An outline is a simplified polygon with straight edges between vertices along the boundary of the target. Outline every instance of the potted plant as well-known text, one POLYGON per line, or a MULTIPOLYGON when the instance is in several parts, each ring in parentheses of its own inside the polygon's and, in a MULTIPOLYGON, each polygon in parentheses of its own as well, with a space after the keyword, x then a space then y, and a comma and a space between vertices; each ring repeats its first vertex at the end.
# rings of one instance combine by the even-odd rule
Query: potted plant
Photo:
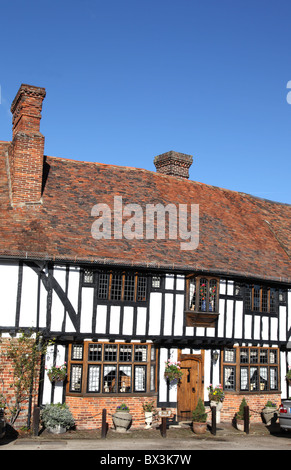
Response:
POLYGON ((239 410, 236 414, 235 419, 236 417, 236 426, 238 430, 243 431, 244 431, 244 409, 247 404, 246 400, 243 396, 243 398, 240 405, 239 410))
POLYGON ((61 382, 65 380, 67 375, 67 370, 66 363, 63 364, 59 366, 53 366, 50 368, 48 369, 47 367, 46 370, 47 374, 51 382, 61 382))
POLYGON ((164 374, 165 378, 169 381, 170 384, 175 383, 177 383, 181 378, 183 374, 180 367, 180 361, 176 362, 169 360, 168 359, 165 363, 165 370, 164 374))
POLYGON ((289 366, 288 369, 289 369, 286 375, 286 379, 287 379, 289 386, 291 383, 291 366, 289 366))
POLYGON ((156 413, 154 402, 155 401, 149 401, 142 404, 145 416, 145 420, 146 424, 145 429, 147 429, 151 428, 152 423, 154 414, 156 413))
POLYGON ((199 398, 197 405, 195 409, 192 413, 193 427, 193 431, 197 434, 201 434, 206 432, 207 426, 207 415, 203 402, 201 398, 199 398))
POLYGON ((269 400, 265 405, 265 406, 262 411, 262 418, 266 425, 270 425, 271 423, 276 421, 278 416, 278 412, 277 405, 269 400))
POLYGON ((41 420, 43 424, 48 431, 57 434, 66 432, 66 430, 74 426, 75 422, 73 417, 70 411, 68 406, 65 404, 58 403, 56 404, 49 404, 45 405, 41 412, 41 420))
POLYGON ((132 417, 130 413, 129 414, 129 409, 126 404, 122 403, 121 405, 116 408, 116 412, 112 415, 113 419, 113 424, 114 422, 116 432, 118 432, 122 433, 126 432, 130 425, 132 420, 132 417))
POLYGON ((216 422, 220 424, 220 413, 225 396, 222 388, 221 384, 220 384, 215 387, 214 388, 212 384, 211 383, 207 389, 211 408, 216 406, 216 422))

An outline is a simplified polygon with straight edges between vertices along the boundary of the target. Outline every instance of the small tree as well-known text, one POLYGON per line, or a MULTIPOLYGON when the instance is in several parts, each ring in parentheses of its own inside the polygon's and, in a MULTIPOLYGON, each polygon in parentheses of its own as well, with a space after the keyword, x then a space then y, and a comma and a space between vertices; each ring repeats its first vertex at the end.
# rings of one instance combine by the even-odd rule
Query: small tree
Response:
POLYGON ((237 419, 242 420, 244 419, 244 409, 246 405, 247 407, 247 403, 245 397, 243 397, 243 398, 240 405, 239 410, 236 415, 236 417, 237 419))
MULTIPOLYGON (((35 387, 35 382, 38 374, 41 355, 46 351, 47 346, 47 342, 41 342, 39 333, 32 337, 32 333, 21 333, 20 337, 11 339, 8 347, 6 351, 3 355, 12 365, 11 380, 9 387, 12 393, 7 393, 5 397, 6 407, 9 417, 9 423, 13 426, 25 404, 30 408, 33 396, 37 394, 35 387)), ((30 410, 28 416, 28 427, 30 427, 30 410)), ((3 393, 4 395, 4 381, 2 378, 3 393)))
POLYGON ((195 409, 192 413, 192 418, 194 422, 196 422, 205 423, 207 420, 207 413, 205 412, 205 408, 201 398, 199 398, 197 405, 195 409))

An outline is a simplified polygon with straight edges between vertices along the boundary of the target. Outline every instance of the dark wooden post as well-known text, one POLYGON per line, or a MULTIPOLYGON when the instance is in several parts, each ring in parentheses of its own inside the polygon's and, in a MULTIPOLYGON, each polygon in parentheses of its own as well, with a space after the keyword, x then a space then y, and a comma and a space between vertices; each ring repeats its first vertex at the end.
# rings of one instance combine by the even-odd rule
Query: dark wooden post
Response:
POLYGON ((212 416, 212 420, 211 433, 214 435, 216 435, 216 406, 212 406, 214 407, 211 407, 212 416))
MULTIPOLYGON (((162 416, 161 430, 161 434, 163 438, 166 438, 166 433, 167 421, 167 417, 162 416)), ((167 408, 162 408, 162 411, 165 411, 166 409, 167 408)))
POLYGON ((40 413, 40 407, 35 406, 34 408, 33 415, 33 434, 34 436, 38 436, 39 431, 40 413))
POLYGON ((165 438, 166 438, 166 431, 167 423, 167 419, 166 417, 162 417, 161 432, 162 437, 165 438))
POLYGON ((102 412, 102 423, 101 434, 101 438, 104 439, 106 438, 107 430, 108 428, 106 420, 106 409, 103 409, 102 412))
POLYGON ((249 406, 245 406, 244 409, 244 432, 246 432, 246 434, 249 434, 249 423, 250 425, 249 418, 249 406))

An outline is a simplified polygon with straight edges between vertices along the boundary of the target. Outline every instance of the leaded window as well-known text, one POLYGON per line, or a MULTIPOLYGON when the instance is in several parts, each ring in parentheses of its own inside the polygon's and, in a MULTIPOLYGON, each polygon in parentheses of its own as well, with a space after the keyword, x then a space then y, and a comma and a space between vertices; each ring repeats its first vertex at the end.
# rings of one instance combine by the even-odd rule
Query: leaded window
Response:
POLYGON ((284 294, 284 290, 278 290, 272 287, 259 285, 260 284, 255 284, 251 285, 245 285, 245 309, 248 311, 258 312, 265 313, 277 313, 279 303, 284 303, 285 296, 284 294))
POLYGON ((223 388, 227 391, 237 391, 263 393, 266 391, 277 391, 279 388, 279 353, 278 348, 248 347, 237 347, 239 348, 227 349, 224 350, 222 365, 223 373, 223 388))
POLYGON ((188 279, 188 309, 198 312, 218 312, 218 303, 219 283, 218 279, 214 278, 202 277, 192 277, 188 279))
POLYGON ((111 343, 84 342, 84 344, 70 344, 69 377, 68 392, 82 394, 116 394, 141 392, 148 393, 156 391, 156 360, 157 360, 155 348, 153 344, 111 343))

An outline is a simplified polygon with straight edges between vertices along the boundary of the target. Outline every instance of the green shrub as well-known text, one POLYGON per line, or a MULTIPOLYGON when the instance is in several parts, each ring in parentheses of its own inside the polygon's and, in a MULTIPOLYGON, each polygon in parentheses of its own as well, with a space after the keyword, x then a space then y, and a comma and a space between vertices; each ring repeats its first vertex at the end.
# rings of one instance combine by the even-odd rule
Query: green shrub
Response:
POLYGON ((41 420, 45 427, 54 427, 59 425, 67 429, 73 427, 75 423, 72 415, 67 405, 58 403, 56 404, 48 404, 42 409, 41 414, 41 420))
POLYGON ((199 398, 197 405, 195 409, 192 413, 192 418, 194 422, 200 422, 205 423, 207 420, 207 413, 205 412, 205 408, 201 398, 199 398))

